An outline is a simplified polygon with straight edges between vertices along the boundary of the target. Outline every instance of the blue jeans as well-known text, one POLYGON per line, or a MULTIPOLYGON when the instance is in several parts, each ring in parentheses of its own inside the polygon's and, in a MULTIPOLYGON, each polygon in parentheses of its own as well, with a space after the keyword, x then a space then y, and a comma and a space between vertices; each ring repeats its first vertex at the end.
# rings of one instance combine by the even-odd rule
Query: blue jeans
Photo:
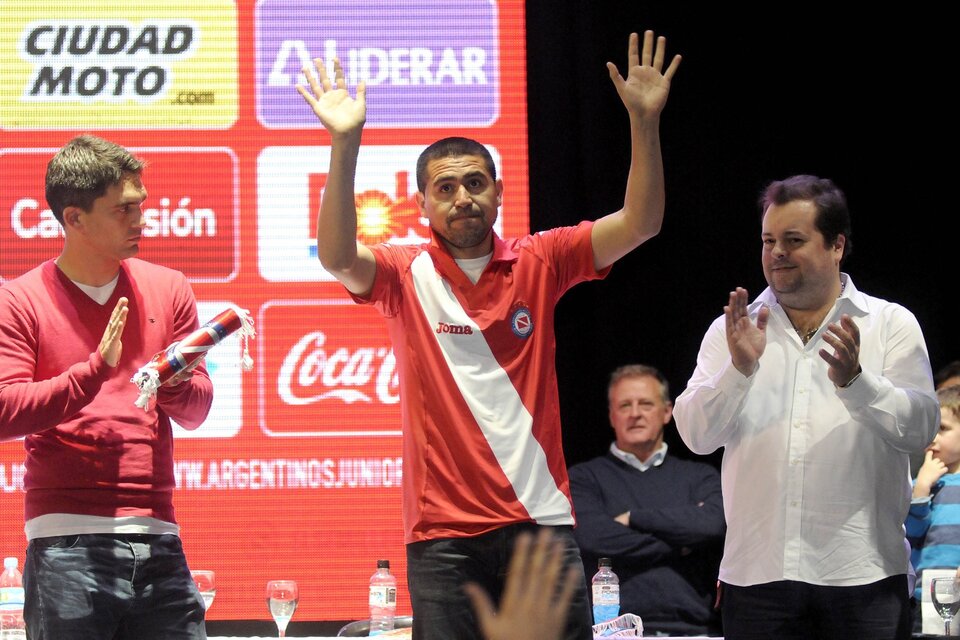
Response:
MULTIPOLYGON (((518 524, 501 528, 476 537, 440 539, 408 544, 406 548, 408 561, 407 574, 413 612, 413 640, 482 640, 470 601, 462 588, 466 582, 475 582, 485 588, 495 603, 499 603, 507 569, 517 535, 523 531, 536 531, 541 527, 531 524, 518 524)), ((592 619, 578 546, 573 537, 571 527, 551 527, 555 537, 563 542, 566 552, 566 564, 579 570, 581 577, 570 606, 564 640, 592 640, 592 619)))
POLYGON ((31 541, 27 548, 24 572, 25 605, 24 614, 29 640, 206 640, 203 603, 190 574, 179 537, 170 535, 88 534, 40 538, 31 541))
POLYGON ((866 585, 841 587, 823 586, 793 581, 780 581, 744 587, 722 584, 721 604, 724 636, 727 640, 842 640, 856 639, 885 640, 907 640, 911 639, 909 598, 906 575, 897 575, 866 585))

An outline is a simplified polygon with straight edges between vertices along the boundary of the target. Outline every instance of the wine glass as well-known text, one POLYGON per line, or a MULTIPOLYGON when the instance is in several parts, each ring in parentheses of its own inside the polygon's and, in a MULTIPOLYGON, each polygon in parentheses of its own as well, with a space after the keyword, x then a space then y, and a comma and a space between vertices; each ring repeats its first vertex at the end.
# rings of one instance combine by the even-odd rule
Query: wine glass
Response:
POLYGON ((937 612, 944 620, 946 636, 950 636, 950 625, 953 618, 960 609, 960 580, 956 576, 932 578, 930 585, 932 602, 937 612))
POLYGON ((191 570, 191 574, 203 599, 205 611, 209 609, 215 597, 216 592, 215 579, 215 572, 208 570, 191 570))
POLYGON ((280 638, 284 638, 287 626, 298 604, 299 594, 297 583, 292 580, 270 580, 266 586, 266 597, 268 606, 278 628, 280 638))

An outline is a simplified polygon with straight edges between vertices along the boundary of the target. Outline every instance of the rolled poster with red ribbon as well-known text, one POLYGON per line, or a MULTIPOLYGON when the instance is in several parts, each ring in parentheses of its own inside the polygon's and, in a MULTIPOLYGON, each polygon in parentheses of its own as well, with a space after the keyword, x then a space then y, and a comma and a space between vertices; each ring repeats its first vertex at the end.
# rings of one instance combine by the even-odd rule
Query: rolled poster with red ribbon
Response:
POLYGON ((239 331, 241 343, 241 362, 243 369, 248 371, 252 369, 253 361, 249 354, 249 340, 256 337, 252 319, 247 311, 231 306, 181 340, 170 345, 138 370, 131 379, 141 392, 134 404, 146 411, 158 388, 179 373, 188 370, 213 347, 234 333, 239 331))

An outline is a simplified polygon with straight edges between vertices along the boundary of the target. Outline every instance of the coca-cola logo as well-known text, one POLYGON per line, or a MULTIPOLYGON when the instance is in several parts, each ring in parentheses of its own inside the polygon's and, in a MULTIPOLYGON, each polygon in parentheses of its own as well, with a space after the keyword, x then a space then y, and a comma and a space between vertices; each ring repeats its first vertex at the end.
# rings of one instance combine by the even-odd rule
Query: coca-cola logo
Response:
POLYGON ((283 401, 291 405, 307 405, 333 398, 341 400, 347 404, 378 401, 383 404, 394 404, 399 401, 396 362, 393 350, 385 347, 359 347, 353 350, 341 346, 329 352, 326 348, 327 336, 323 331, 315 331, 307 334, 297 341, 284 359, 277 378, 277 393, 283 401))
POLYGON ((316 301, 270 301, 261 307, 258 321, 261 427, 270 436, 395 436, 400 434, 400 391, 397 359, 391 347, 385 321, 372 306, 355 304, 344 298, 316 301))

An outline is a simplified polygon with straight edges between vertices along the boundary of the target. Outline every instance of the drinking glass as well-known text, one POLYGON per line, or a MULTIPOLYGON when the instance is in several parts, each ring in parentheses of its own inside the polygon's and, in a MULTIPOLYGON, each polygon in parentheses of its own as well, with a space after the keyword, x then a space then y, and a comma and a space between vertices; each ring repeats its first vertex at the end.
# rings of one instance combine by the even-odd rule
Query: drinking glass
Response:
POLYGON ((299 595, 297 583, 292 580, 270 580, 266 586, 266 597, 268 606, 278 628, 280 638, 284 638, 287 626, 298 604, 299 595))
POLYGON ((215 597, 216 592, 215 579, 215 572, 208 570, 191 570, 191 574, 203 599, 205 611, 209 609, 215 597))
POLYGON ((931 581, 931 600, 938 614, 943 618, 945 626, 945 635, 950 637, 950 629, 951 621, 960 609, 960 579, 955 576, 934 578, 931 581))

